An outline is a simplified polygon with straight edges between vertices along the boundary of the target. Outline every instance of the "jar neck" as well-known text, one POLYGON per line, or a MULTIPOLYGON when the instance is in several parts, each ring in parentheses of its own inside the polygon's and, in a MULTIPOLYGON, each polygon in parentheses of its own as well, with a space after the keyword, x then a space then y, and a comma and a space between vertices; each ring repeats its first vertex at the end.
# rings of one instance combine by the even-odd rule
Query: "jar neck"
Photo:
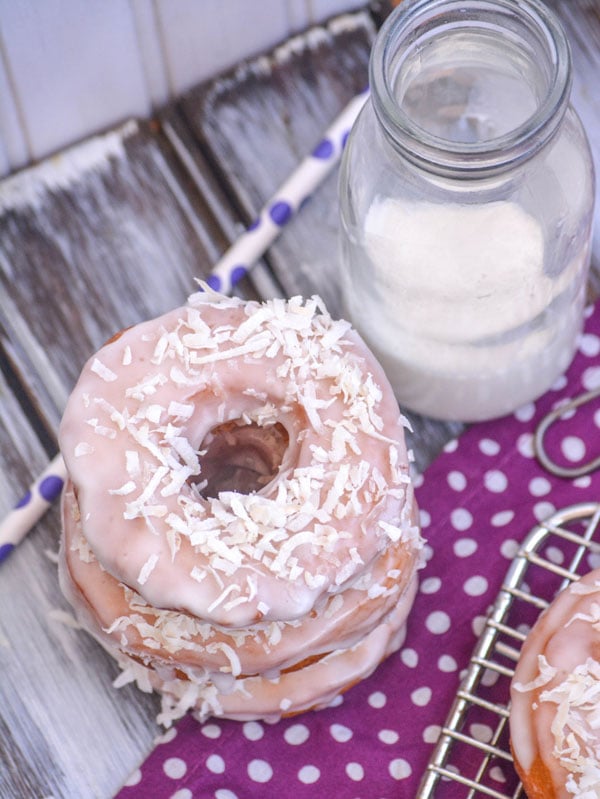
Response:
POLYGON ((533 156, 554 136, 568 106, 571 86, 571 60, 568 42, 558 20, 540 0, 405 0, 385 22, 375 42, 370 61, 371 100, 377 117, 390 143, 420 167, 437 174, 471 178, 514 167, 533 156))

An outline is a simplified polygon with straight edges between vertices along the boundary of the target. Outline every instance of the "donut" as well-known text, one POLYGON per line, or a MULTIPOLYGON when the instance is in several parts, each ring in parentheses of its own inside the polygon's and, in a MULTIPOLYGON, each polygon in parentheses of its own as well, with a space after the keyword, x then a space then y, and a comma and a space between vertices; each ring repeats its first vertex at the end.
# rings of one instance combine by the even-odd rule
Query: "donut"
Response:
POLYGON ((203 286, 184 306, 119 333, 87 361, 68 400, 58 432, 68 476, 62 496, 62 529, 59 563, 60 585, 81 623, 120 664, 119 685, 131 681, 163 698, 159 721, 167 726, 190 709, 202 721, 211 715, 242 720, 276 718, 327 706, 343 691, 372 673, 379 663, 402 645, 424 555, 405 439, 405 421, 381 367, 348 322, 332 319, 319 298, 255 302, 222 296, 203 286))
POLYGON ((516 768, 529 799, 594 799, 600 790, 600 569, 595 569, 564 589, 540 616, 525 640, 511 685, 510 732, 511 746, 516 768))

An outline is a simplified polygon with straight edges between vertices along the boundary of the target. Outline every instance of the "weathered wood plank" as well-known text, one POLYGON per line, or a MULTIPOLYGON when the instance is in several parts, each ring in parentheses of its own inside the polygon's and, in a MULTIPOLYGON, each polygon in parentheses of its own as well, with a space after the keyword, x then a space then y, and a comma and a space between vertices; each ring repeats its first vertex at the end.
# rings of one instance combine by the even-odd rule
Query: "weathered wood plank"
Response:
MULTIPOLYGON (((119 693, 110 686, 118 671, 109 657, 88 637, 51 618, 55 609, 68 610, 58 586, 56 571, 46 552, 56 552, 59 532, 58 511, 55 507, 1 567, 0 581, 0 796, 7 799, 94 797, 105 798, 113 794, 126 775, 150 748, 157 730, 153 722, 156 711, 155 700, 131 688, 119 693)), ((46 464, 47 456, 19 403, 0 372, 0 514, 6 514, 24 489, 46 464)))
POLYGON ((196 287, 195 277, 204 277, 228 242, 220 223, 200 197, 195 186, 164 139, 145 124, 130 122, 121 128, 72 148, 62 155, 0 183, 0 316, 4 349, 15 370, 22 375, 24 387, 51 431, 55 429, 71 386, 86 358, 117 330, 181 304, 196 287))

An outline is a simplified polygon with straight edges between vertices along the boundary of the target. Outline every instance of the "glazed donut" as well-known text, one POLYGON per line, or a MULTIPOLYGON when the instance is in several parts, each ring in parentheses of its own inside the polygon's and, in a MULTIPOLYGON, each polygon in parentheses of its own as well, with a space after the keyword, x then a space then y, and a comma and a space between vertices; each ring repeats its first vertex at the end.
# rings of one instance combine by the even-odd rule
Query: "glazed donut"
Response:
POLYGON ((540 617, 526 638, 511 685, 510 733, 512 750, 516 767, 529 799, 596 799, 600 790, 600 568, 589 573, 562 591, 540 617))
POLYGON ((183 307, 122 332, 88 361, 67 403, 58 435, 69 477, 62 498, 63 531, 59 561, 60 584, 81 622, 116 659, 124 671, 118 681, 135 680, 143 690, 157 690, 164 697, 160 720, 166 724, 192 707, 201 719, 211 715, 242 719, 275 718, 328 704, 341 691, 371 673, 378 663, 401 645, 422 559, 422 546, 401 417, 391 389, 378 363, 347 322, 332 320, 318 298, 249 302, 221 296, 204 287, 183 307))

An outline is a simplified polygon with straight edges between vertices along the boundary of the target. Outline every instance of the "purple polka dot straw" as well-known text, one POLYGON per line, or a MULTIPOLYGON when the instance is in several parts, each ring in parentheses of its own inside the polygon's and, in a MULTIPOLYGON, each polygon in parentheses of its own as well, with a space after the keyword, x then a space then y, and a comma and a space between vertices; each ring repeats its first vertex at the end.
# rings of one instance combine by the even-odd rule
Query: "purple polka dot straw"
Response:
POLYGON ((304 159, 265 205, 258 216, 214 267, 207 281, 211 288, 228 294, 233 287, 252 267, 278 236, 306 200, 330 173, 339 160, 350 130, 368 97, 368 91, 364 91, 350 102, 336 119, 310 154, 304 159))
POLYGON ((66 471, 62 457, 58 454, 34 482, 13 509, 0 524, 0 563, 9 555, 46 511, 60 494, 66 475, 66 471))

